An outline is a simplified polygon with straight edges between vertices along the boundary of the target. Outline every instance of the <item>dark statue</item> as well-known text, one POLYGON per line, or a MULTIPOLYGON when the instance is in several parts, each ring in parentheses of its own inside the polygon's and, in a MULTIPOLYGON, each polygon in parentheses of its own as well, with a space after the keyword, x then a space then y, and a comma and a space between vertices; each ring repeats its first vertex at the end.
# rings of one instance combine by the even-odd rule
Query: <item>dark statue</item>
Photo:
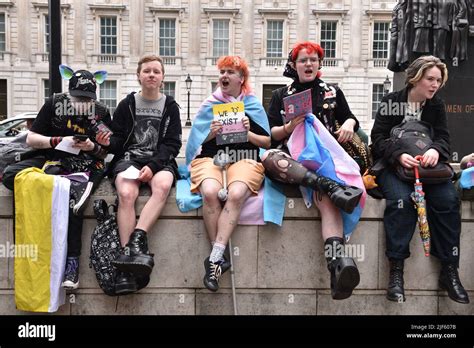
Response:
POLYGON ((432 54, 443 60, 451 59, 454 66, 467 59, 468 36, 474 36, 474 0, 399 0, 393 11, 392 17, 390 57, 388 67, 392 71, 397 72, 404 71, 413 60, 422 55, 432 54))

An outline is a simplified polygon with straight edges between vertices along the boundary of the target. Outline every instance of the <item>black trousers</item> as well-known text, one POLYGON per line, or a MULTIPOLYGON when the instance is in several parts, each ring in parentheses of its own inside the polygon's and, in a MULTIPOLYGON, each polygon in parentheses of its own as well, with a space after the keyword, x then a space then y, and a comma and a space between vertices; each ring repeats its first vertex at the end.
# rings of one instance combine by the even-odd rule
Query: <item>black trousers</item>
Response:
MULTIPOLYGON (((81 253, 82 242, 81 239, 83 223, 83 213, 74 216, 72 207, 69 207, 68 234, 68 244, 67 257, 79 257, 81 253)), ((47 159, 44 157, 35 157, 33 158, 18 162, 5 168, 3 179, 3 183, 9 190, 14 190, 14 179, 17 173, 18 173, 24 169, 32 167, 42 168, 47 159)), ((100 182, 100 180, 95 179, 94 185, 92 190, 93 192, 100 182)))
MULTIPOLYGON (((423 189, 425 193, 427 215, 431 236, 431 254, 441 260, 443 264, 452 263, 458 265, 460 252, 460 235, 461 231, 460 200, 451 181, 440 184, 424 184, 423 189)), ((410 196, 414 189, 414 184, 401 181, 391 169, 387 168, 382 173, 377 180, 386 199, 386 206, 384 214, 384 225, 386 237, 386 256, 391 259, 404 259, 410 257, 409 243, 413 236, 417 222, 417 212, 410 196)), ((416 252, 422 252, 421 240, 419 248, 416 252)))

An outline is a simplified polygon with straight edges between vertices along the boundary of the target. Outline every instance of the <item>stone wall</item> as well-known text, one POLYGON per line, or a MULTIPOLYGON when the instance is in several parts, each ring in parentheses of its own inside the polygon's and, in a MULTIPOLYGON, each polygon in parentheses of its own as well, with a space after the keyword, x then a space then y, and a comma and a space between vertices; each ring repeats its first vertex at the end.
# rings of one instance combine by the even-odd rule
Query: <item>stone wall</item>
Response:
MULTIPOLYGON (((329 287, 329 275, 323 255, 323 244, 320 232, 320 219, 315 208, 307 210, 300 198, 288 198, 284 224, 281 228, 274 225, 260 226, 239 226, 233 235, 234 258, 238 308, 239 314, 258 315, 264 314, 333 315, 397 315, 401 314, 422 315, 474 314, 474 304, 462 305, 451 301, 444 291, 438 290, 437 280, 439 269, 437 260, 423 256, 421 243, 416 231, 411 244, 412 255, 406 264, 405 281, 407 301, 401 304, 388 301, 385 297, 385 290, 388 279, 388 263, 384 253, 385 240, 382 221, 384 202, 368 198, 362 219, 349 242, 362 250, 363 259, 356 260, 361 274, 361 282, 350 298, 342 301, 332 301, 329 287)), ((149 241, 151 251, 155 253, 155 265, 149 286, 136 294, 119 297, 110 297, 103 294, 97 284, 94 273, 89 267, 90 235, 95 225, 90 202, 85 212, 86 218, 83 231, 83 245, 80 270, 80 287, 58 313, 66 315, 101 314, 165 314, 174 315, 233 314, 230 276, 228 271, 222 278, 220 291, 213 294, 203 287, 202 278, 204 274, 203 261, 208 255, 210 248, 205 231, 200 210, 185 214, 180 213, 175 202, 174 189, 167 202, 161 218, 150 233, 149 241)), ((474 244, 474 209, 469 202, 463 202, 462 213, 461 261, 460 274, 464 286, 474 300, 474 255, 469 247, 474 244)), ((23 314, 15 309, 13 283, 13 259, 0 257, 0 314, 23 314)), ((0 187, 0 244, 13 243, 12 196, 4 187, 0 187)), ((111 203, 115 200, 109 182, 104 182, 91 199, 104 198, 111 203)), ((141 210, 150 192, 143 191, 137 203, 137 211, 141 210)))

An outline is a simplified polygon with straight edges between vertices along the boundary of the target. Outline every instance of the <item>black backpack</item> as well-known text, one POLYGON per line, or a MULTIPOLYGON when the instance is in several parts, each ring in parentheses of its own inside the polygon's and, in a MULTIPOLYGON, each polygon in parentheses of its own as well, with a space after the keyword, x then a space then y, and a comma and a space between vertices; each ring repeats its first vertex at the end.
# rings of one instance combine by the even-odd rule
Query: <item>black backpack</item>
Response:
MULTIPOLYGON (((94 269, 99 286, 108 296, 119 296, 115 292, 115 280, 117 271, 112 262, 117 258, 121 251, 120 237, 117 223, 115 215, 110 213, 110 207, 114 207, 114 213, 116 212, 118 202, 114 205, 108 205, 106 201, 102 199, 94 200, 93 209, 98 223, 93 232, 91 238, 90 262, 89 266, 94 269)), ((149 275, 135 278, 137 285, 137 291, 147 286, 150 280, 149 275)))
POLYGON ((108 206, 105 200, 100 199, 94 201, 93 209, 98 222, 92 234, 91 241, 90 258, 90 262, 89 266, 94 269, 99 286, 106 295, 115 296, 115 282, 116 270, 112 263, 119 254, 121 249, 120 240, 115 214, 110 214, 108 209, 112 206, 115 212, 115 205, 108 206))

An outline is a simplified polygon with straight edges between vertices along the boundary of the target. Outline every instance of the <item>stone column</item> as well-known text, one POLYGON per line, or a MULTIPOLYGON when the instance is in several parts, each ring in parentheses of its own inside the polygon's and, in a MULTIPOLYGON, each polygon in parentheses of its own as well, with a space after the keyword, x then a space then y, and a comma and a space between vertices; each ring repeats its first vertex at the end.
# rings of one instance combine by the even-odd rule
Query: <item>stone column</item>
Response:
POLYGON ((243 36, 242 45, 242 57, 250 64, 252 64, 253 58, 254 29, 254 17, 253 10, 254 6, 253 4, 253 0, 244 0, 243 5, 241 10, 242 20, 242 38, 243 36))
MULTIPOLYGON (((22 62, 31 62, 32 58, 31 45, 31 15, 29 11, 31 4, 27 1, 17 1, 16 4, 17 8, 18 24, 18 47, 17 58, 22 62), (26 23, 30 23, 30 25, 25 25, 26 23)), ((34 9, 31 10, 34 11, 34 9)))
POLYGON ((87 61, 86 56, 86 44, 85 40, 86 36, 87 25, 78 25, 78 23, 88 23, 93 24, 87 21, 86 13, 88 6, 87 2, 82 0, 75 0, 72 6, 74 12, 74 16, 71 23, 74 27, 74 46, 71 53, 73 53, 70 59, 74 62, 72 66, 77 66, 74 63, 84 63, 87 61))
POLYGON ((309 21, 308 17, 310 14, 308 0, 298 0, 296 13, 293 12, 292 16, 296 17, 297 22, 296 39, 298 41, 307 41, 309 37, 309 30, 308 25, 309 21))
POLYGON ((129 59, 134 62, 138 62, 140 56, 144 51, 144 32, 143 28, 145 28, 145 8, 144 1, 130 1, 128 7, 130 11, 130 55, 129 59))
MULTIPOLYGON (((351 59, 350 60, 349 65, 353 67, 361 67, 361 51, 362 43, 361 45, 362 31, 362 17, 363 5, 362 0, 352 0, 350 15, 350 36, 351 40, 350 55, 351 59)), ((344 18, 344 22, 348 19, 344 18)))
POLYGON ((189 0, 189 7, 188 5, 189 13, 189 28, 188 26, 189 34, 188 62, 188 65, 200 65, 200 44, 201 22, 200 24, 201 16, 201 0, 189 0))

